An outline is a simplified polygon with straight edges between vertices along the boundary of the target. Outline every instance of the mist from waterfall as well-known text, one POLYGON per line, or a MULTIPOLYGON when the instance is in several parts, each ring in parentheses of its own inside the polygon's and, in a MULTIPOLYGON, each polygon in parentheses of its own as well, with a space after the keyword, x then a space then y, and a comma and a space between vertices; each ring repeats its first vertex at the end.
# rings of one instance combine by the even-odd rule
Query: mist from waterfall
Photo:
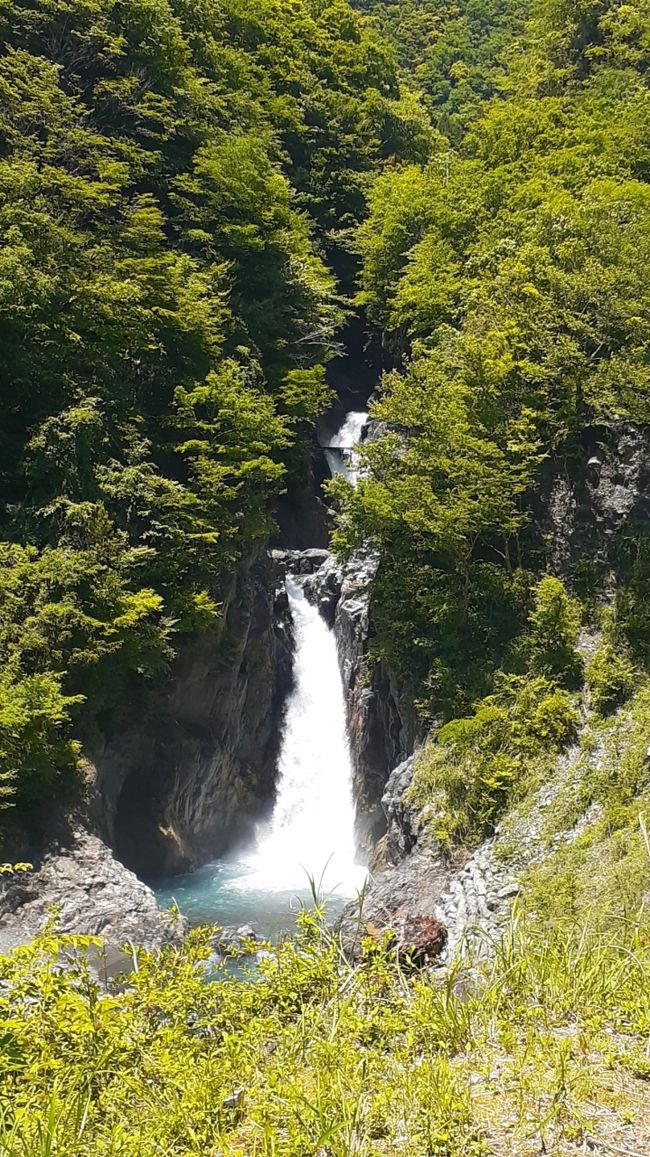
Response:
POLYGON ((261 831, 255 851, 245 859, 252 872, 240 878, 239 887, 282 891, 305 886, 308 874, 327 891, 334 889, 341 895, 353 896, 365 879, 365 869, 355 862, 354 807, 352 792, 352 765, 346 725, 346 710, 334 634, 293 577, 287 578, 287 588, 295 634, 294 688, 287 705, 285 727, 280 751, 277 801, 268 827, 261 831))
POLYGON ((354 485, 358 478, 358 455, 354 448, 358 445, 364 428, 368 421, 368 412, 352 411, 346 415, 345 420, 337 433, 330 437, 327 445, 323 447, 326 459, 332 476, 341 474, 354 485))
POLYGON ((186 876, 173 878, 158 890, 158 900, 164 908, 175 902, 192 924, 213 923, 230 926, 250 924, 267 937, 274 937, 291 925, 297 906, 311 902, 310 876, 327 902, 331 919, 362 888, 368 871, 355 860, 353 773, 346 724, 346 708, 334 633, 304 594, 298 578, 288 576, 287 590, 295 633, 294 688, 288 700, 279 759, 277 797, 270 821, 260 826, 254 846, 204 866, 186 876))

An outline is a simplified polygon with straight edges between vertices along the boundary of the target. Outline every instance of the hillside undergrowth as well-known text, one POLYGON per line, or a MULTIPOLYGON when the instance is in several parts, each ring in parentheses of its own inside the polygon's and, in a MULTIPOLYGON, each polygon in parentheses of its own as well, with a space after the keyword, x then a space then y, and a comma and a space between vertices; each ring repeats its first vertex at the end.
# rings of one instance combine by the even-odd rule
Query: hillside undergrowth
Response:
POLYGON ((47 935, 0 963, 2 1157, 86 1154, 137 1157, 159 1155, 253 1157, 367 1157, 385 1155, 467 1157, 624 1151, 647 1153, 650 1061, 647 991, 650 966, 650 942, 632 922, 620 925, 617 935, 579 935, 566 925, 547 934, 516 918, 490 964, 457 963, 446 971, 411 975, 375 942, 358 966, 347 965, 317 915, 304 913, 297 939, 271 951, 253 978, 205 983, 201 965, 210 950, 199 933, 183 948, 152 957, 138 953, 138 967, 121 984, 105 986, 89 973, 84 941, 59 941, 47 935))

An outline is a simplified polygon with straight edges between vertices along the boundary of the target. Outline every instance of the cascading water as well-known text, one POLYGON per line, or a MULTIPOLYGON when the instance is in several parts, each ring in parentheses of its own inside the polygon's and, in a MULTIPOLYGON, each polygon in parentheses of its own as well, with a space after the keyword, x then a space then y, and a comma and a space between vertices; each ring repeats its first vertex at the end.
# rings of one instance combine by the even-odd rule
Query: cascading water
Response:
POLYGON ((344 422, 339 431, 330 438, 327 445, 322 447, 332 475, 342 474, 354 485, 358 478, 358 457, 354 448, 358 445, 364 428, 368 420, 367 412, 352 411, 347 414, 344 422))
POLYGON ((251 924, 269 937, 286 927, 296 899, 310 901, 310 876, 324 895, 329 895, 332 914, 361 888, 367 871, 355 861, 354 804, 352 793, 352 767, 346 727, 346 710, 334 634, 315 607, 308 601, 297 578, 287 578, 287 589, 295 630, 294 689, 288 702, 280 755, 277 799, 270 822, 260 829, 255 846, 235 859, 222 860, 173 881, 159 892, 160 903, 169 904, 173 898, 192 923, 251 924))
MULTIPOLYGON (((277 799, 270 822, 259 829, 255 846, 240 853, 238 858, 222 859, 184 877, 176 877, 158 892, 159 900, 166 907, 174 900, 192 923, 251 924, 268 937, 287 926, 295 899, 308 901, 311 897, 310 877, 324 894, 332 893, 331 912, 339 908, 361 888, 367 871, 355 861, 354 804, 352 793, 352 767, 346 727, 346 710, 334 633, 306 597, 298 578, 289 576, 286 583, 295 632, 294 689, 288 701, 279 761, 277 799)), ((358 476, 358 461, 355 449, 367 420, 366 412, 351 412, 324 449, 332 474, 342 473, 354 484, 358 476)))
POLYGON ((352 794, 352 765, 347 735, 345 705, 334 635, 314 606, 309 603, 296 579, 288 578, 287 588, 294 624, 296 647, 294 671, 295 685, 287 709, 285 730, 280 754, 278 794, 271 822, 259 839, 256 851, 248 859, 252 873, 241 880, 242 888, 263 887, 273 892, 305 887, 307 873, 328 890, 336 889, 349 897, 363 881, 365 871, 355 862, 354 805, 352 794))

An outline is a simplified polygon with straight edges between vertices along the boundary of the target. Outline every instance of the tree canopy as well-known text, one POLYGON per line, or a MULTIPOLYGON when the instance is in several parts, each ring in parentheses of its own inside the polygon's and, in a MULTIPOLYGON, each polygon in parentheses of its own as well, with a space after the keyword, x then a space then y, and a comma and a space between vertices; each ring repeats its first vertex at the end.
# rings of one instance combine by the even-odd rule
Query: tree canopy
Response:
POLYGON ((336 348, 350 288, 333 275, 364 212, 364 192, 371 174, 397 156, 413 161, 426 157, 429 128, 416 99, 401 94, 393 56, 370 23, 341 0, 228 0, 206 3, 181 0, 2 0, 0 15, 0 379, 2 389, 0 632, 3 698, 0 719, 0 764, 5 788, 31 807, 39 786, 58 787, 78 757, 78 720, 110 716, 137 686, 164 669, 183 635, 214 621, 232 565, 271 532, 270 499, 284 487, 287 462, 328 398, 323 366, 336 348))
MULTIPOLYGON (((483 13, 486 33, 463 59, 479 69, 484 83, 456 87, 452 112, 448 91, 424 84, 436 131, 429 160, 378 174, 369 192, 369 214, 357 233, 361 267, 358 300, 380 331, 387 369, 373 414, 394 431, 364 448, 366 473, 355 494, 335 486, 344 511, 337 542, 345 550, 368 538, 379 547, 382 561, 374 593, 378 653, 397 667, 426 711, 454 713, 485 692, 527 622, 534 576, 545 567, 543 543, 530 525, 546 459, 571 460, 586 430, 646 424, 650 397, 650 242, 648 38, 650 10, 643 0, 624 5, 598 0, 577 5, 543 0, 531 5, 452 5, 372 5, 384 26, 399 38, 405 22, 423 32, 416 49, 402 42, 402 54, 416 51, 426 73, 453 29, 478 30, 483 13)), ((634 593, 620 596, 639 615, 638 579, 634 593)), ((644 551, 637 543, 637 577, 644 551)))

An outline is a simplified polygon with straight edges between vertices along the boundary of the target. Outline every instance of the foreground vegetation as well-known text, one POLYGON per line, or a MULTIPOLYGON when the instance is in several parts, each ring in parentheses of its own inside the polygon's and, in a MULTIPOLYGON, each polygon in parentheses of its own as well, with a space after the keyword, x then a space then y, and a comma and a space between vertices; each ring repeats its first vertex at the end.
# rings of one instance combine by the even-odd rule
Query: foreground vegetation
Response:
POLYGON ((199 933, 183 951, 168 950, 159 958, 137 954, 137 969, 122 984, 106 986, 89 973, 84 941, 58 941, 47 936, 0 963, 2 1157, 65 1155, 246 1157, 377 1157, 384 1155, 454 1157, 623 1152, 648 1153, 650 940, 635 924, 621 924, 616 935, 580 935, 567 924, 547 934, 516 920, 490 964, 454 966, 447 973, 412 976, 375 943, 363 964, 348 966, 314 914, 304 913, 298 939, 270 953, 253 980, 226 978, 206 985, 201 965, 210 951, 199 933))
MULTIPOLYGON (((536 775, 520 775, 503 810, 496 851, 519 874, 523 887, 502 940, 459 952, 445 967, 422 972, 397 959, 388 939, 368 938, 362 961, 348 963, 320 908, 301 913, 295 939, 267 949, 251 974, 216 961, 211 952, 212 931, 194 931, 184 945, 150 955, 128 946, 125 978, 105 980, 99 940, 56 937, 53 929, 0 961, 0 1154, 4 1157, 103 1157, 399 1157, 517 1157, 616 1153, 644 1157, 650 1146, 650 840, 647 823, 650 813, 650 688, 645 686, 616 714, 592 718, 567 755, 545 749, 536 775), (95 950, 101 955, 96 971, 88 963, 95 950)), ((456 808, 439 814, 472 817, 472 803, 495 799, 475 788, 494 754, 485 731, 521 759, 558 710, 542 696, 529 718, 514 718, 508 697, 479 712, 477 770, 465 810, 456 786, 456 808)), ((452 789, 435 759, 424 761, 415 783, 430 799, 452 789)), ((468 742, 462 730, 439 738, 443 745, 468 742)))

